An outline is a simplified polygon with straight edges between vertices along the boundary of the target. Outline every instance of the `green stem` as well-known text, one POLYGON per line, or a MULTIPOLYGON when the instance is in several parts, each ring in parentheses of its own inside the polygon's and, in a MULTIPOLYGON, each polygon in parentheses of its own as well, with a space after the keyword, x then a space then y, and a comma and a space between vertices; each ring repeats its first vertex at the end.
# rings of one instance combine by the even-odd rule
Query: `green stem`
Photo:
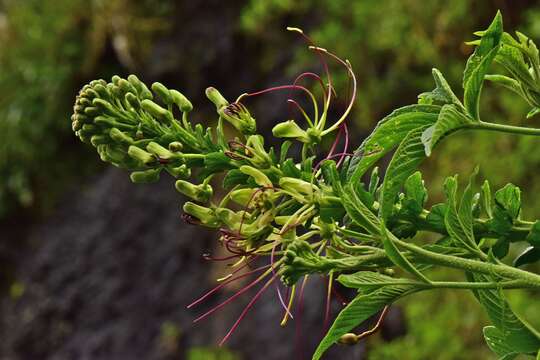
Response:
POLYGON ((540 136, 540 129, 536 128, 531 128, 515 126, 484 122, 477 122, 467 126, 467 128, 472 129, 478 129, 492 131, 502 132, 516 134, 525 135, 540 136))
POLYGON ((501 277, 504 277, 522 281, 534 287, 540 287, 540 275, 502 264, 496 264, 469 259, 462 258, 450 255, 445 255, 437 253, 424 249, 413 244, 408 243, 401 240, 395 239, 396 243, 422 258, 427 259, 431 263, 473 272, 477 272, 489 275, 495 274, 501 277))

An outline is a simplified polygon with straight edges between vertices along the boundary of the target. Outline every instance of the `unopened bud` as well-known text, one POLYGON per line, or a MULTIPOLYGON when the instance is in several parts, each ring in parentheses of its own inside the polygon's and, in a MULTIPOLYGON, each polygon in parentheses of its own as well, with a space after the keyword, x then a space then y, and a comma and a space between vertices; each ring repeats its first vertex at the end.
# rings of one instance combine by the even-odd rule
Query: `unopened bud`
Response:
POLYGON ((240 205, 244 206, 248 206, 250 202, 254 200, 254 193, 258 190, 256 189, 247 188, 245 189, 238 189, 231 192, 230 195, 231 200, 240 205))
POLYGON ((201 223, 203 225, 210 227, 218 227, 220 223, 219 222, 212 209, 202 206, 196 204, 191 202, 186 202, 183 207, 184 212, 198 219, 201 223))
POLYGON ((130 92, 129 92, 125 94, 125 99, 126 101, 133 109, 138 110, 141 108, 140 102, 136 95, 130 92))
POLYGON ((152 91, 167 105, 171 105, 173 102, 173 100, 169 90, 162 84, 158 82, 154 82, 151 87, 152 91))
POLYGON ((213 194, 213 189, 209 184, 205 184, 195 185, 187 181, 183 180, 178 180, 175 184, 176 190, 190 198, 197 201, 202 202, 208 202, 210 198, 213 194))
POLYGON ((99 145, 102 145, 110 143, 110 139, 108 136, 104 135, 93 135, 90 140, 91 144, 96 147, 99 145))
POLYGON ((171 173, 170 174, 176 178, 180 177, 181 178, 189 178, 191 175, 191 170, 184 164, 177 167, 171 167, 173 166, 166 167, 167 172, 171 173))
POLYGON ((147 112, 154 117, 164 121, 172 122, 173 120, 172 114, 166 109, 163 108, 151 100, 146 99, 141 102, 141 107, 147 112))
POLYGON ((310 195, 313 193, 314 187, 311 183, 296 178, 288 177, 284 177, 279 180, 279 184, 282 189, 289 191, 299 193, 305 195, 310 195))
POLYGON ((173 154, 167 149, 159 144, 155 142, 151 142, 146 146, 146 150, 156 156, 162 159, 170 159, 173 154))
POLYGON ((179 152, 183 149, 183 145, 181 142, 175 141, 176 142, 171 142, 168 146, 169 150, 172 152, 179 152))
POLYGON ((192 111, 193 107, 193 106, 189 100, 181 93, 175 90, 170 90, 169 92, 171 96, 173 101, 182 112, 188 112, 192 111))
POLYGON ((289 120, 275 125, 272 130, 273 136, 280 138, 293 138, 305 143, 308 142, 309 139, 306 132, 298 126, 294 120, 289 120))
POLYGON ((149 153, 135 146, 131 145, 128 149, 128 155, 136 160, 137 160, 144 164, 150 164, 154 162, 156 158, 149 153))
POLYGON ((109 136, 115 141, 119 143, 129 144, 129 145, 133 144, 134 140, 129 136, 123 132, 116 128, 112 128, 109 132, 109 136))
POLYGON ((236 102, 221 108, 218 112, 220 116, 221 116, 232 125, 240 132, 245 135, 254 134, 256 131, 256 121, 251 115, 246 107, 240 103, 236 102))
POLYGON ((213 87, 208 87, 205 92, 205 93, 207 97, 216 107, 218 111, 229 104, 227 100, 223 97, 219 91, 213 87))
POLYGON ((130 178, 133 183, 151 183, 155 182, 159 180, 160 168, 156 168, 158 169, 150 169, 142 171, 137 171, 133 172, 130 174, 130 178))
POLYGON ((252 177, 259 186, 268 187, 272 187, 272 183, 270 180, 264 173, 257 169, 253 167, 246 165, 242 165, 239 169, 241 172, 252 177))

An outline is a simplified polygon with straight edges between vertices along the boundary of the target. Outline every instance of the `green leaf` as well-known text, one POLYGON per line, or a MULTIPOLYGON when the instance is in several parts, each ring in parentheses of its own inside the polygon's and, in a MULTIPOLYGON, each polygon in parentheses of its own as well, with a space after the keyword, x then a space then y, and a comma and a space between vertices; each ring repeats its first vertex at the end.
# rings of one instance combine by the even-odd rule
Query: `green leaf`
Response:
POLYGON ((377 290, 367 293, 359 295, 348 304, 339 314, 326 335, 320 343, 313 356, 312 360, 319 360, 327 349, 339 340, 340 337, 349 332, 354 328, 382 309, 384 306, 389 305, 400 298, 414 292, 415 287, 410 285, 393 285, 389 286, 385 286, 377 290))
POLYGON ((428 223, 430 227, 436 230, 445 231, 446 229, 445 220, 445 216, 447 209, 447 205, 444 203, 440 203, 432 206, 429 213, 426 218, 426 222, 428 223))
POLYGON ((319 215, 323 221, 327 223, 331 223, 336 221, 340 221, 344 217, 346 212, 343 207, 342 201, 338 198, 330 198, 326 197, 321 199, 319 203, 319 215))
POLYGON ((380 209, 380 214, 383 219, 387 219, 391 216, 394 203, 397 195, 405 181, 410 175, 416 171, 418 166, 426 157, 422 143, 421 136, 428 126, 423 126, 410 131, 403 140, 396 151, 389 165, 385 175, 382 187, 380 199, 381 206, 380 209))
POLYGON ((411 280, 399 278, 395 278, 372 271, 360 271, 352 274, 343 274, 338 277, 337 281, 341 283, 345 287, 357 289, 361 292, 368 293, 372 292, 384 286, 391 285, 411 285, 411 280))
POLYGON ((384 223, 381 223, 382 242, 386 254, 391 261, 399 267, 408 272, 414 275, 421 280, 426 283, 430 283, 430 280, 417 269, 414 266, 399 250, 393 241, 397 240, 395 236, 389 231, 385 227, 384 223))
POLYGON ((487 326, 483 328, 483 332, 485 340, 489 348, 497 355, 499 360, 510 360, 515 358, 515 357, 520 354, 513 350, 506 341, 505 336, 499 329, 494 326, 487 326))
POLYGON ((448 234, 455 240, 466 248, 474 251, 476 249, 476 245, 473 230, 472 218, 466 215, 464 217, 465 212, 465 208, 458 213, 457 200, 456 200, 458 187, 457 180, 457 176, 446 178, 444 186, 446 195, 448 199, 445 217, 445 223, 448 234))
POLYGON ((380 221, 359 198, 354 190, 353 185, 349 183, 342 190, 342 197, 343 205, 348 215, 352 221, 366 230, 371 234, 379 234, 380 230, 380 221))
POLYGON ((482 209, 486 215, 490 218, 494 217, 493 216, 492 205, 492 201, 490 185, 488 181, 489 180, 485 180, 481 188, 481 202, 480 202, 482 209))
MULTIPOLYGON (((513 312, 500 289, 484 289, 474 291, 474 294, 485 309, 490 319, 502 336, 503 343, 501 345, 515 353, 520 354, 526 354, 535 353, 540 347, 540 338, 538 333, 531 326, 521 319, 513 312)), ((476 282, 491 282, 495 280, 492 277, 480 274, 473 274, 472 277, 476 282)), ((489 336, 493 336, 496 334, 490 330, 489 336)))
POLYGON ((521 192, 519 188, 513 184, 509 183, 495 193, 495 203, 507 212, 513 220, 518 218, 520 213, 521 207, 521 192))
POLYGON ((228 172, 225 176, 223 180, 223 186, 225 189, 229 189, 239 184, 246 184, 249 178, 249 176, 243 173, 239 170, 237 169, 233 169, 228 172))
POLYGON ((471 118, 459 111, 455 105, 444 105, 441 110, 437 120, 434 125, 427 128, 422 135, 422 141, 424 145, 426 155, 430 157, 432 151, 441 139, 447 135, 460 129, 474 122, 471 118))
POLYGON ((428 104, 437 103, 444 105, 445 104, 454 104, 459 108, 464 109, 463 105, 454 93, 446 80, 442 74, 438 69, 434 68, 433 67, 432 72, 436 87, 433 91, 420 94, 418 97, 420 103, 424 104, 428 104))
POLYGON ((526 248, 521 254, 516 257, 513 264, 515 267, 519 267, 527 264, 531 264, 536 262, 540 260, 540 248, 534 247, 530 247, 526 248))
POLYGON ((479 100, 484 78, 490 65, 499 50, 501 38, 503 31, 502 17, 499 11, 495 17, 491 24, 482 36, 480 44, 469 58, 464 73, 463 81, 464 95, 464 101, 465 107, 472 118, 478 121, 480 119, 479 112, 479 100))
POLYGON ((526 240, 532 245, 536 247, 540 247, 540 220, 538 220, 532 225, 530 233, 528 235, 526 240))
POLYGON ((372 165, 397 146, 406 136, 413 129, 430 124, 434 124, 442 107, 434 105, 411 105, 397 109, 381 120, 368 138, 367 137, 355 152, 350 162, 348 173, 349 178, 352 182, 359 181, 361 177, 372 165))
POLYGON ((525 97, 525 95, 521 86, 519 82, 516 80, 512 78, 502 75, 497 74, 491 75, 485 75, 485 79, 492 82, 502 86, 506 88, 523 97, 525 97))
POLYGON ((405 197, 402 202, 402 206, 412 215, 419 215, 422 211, 428 197, 427 190, 424 185, 421 172, 417 171, 406 179, 404 186, 405 192, 405 197))

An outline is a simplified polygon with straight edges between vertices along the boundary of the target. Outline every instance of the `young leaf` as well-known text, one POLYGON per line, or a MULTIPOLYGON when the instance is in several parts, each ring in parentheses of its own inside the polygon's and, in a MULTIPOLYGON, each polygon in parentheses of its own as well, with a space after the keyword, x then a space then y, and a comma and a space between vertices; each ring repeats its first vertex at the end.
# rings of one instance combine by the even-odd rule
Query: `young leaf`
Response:
POLYGON ((463 79, 464 97, 464 103, 469 115, 476 121, 480 121, 479 110, 479 100, 484 78, 491 63, 499 50, 501 38, 503 32, 502 15, 498 11, 495 17, 491 24, 482 36, 480 44, 475 50, 473 54, 468 59, 463 79))
POLYGON ((379 220, 359 198, 354 190, 353 186, 349 183, 342 189, 342 197, 343 205, 349 217, 358 225, 364 228, 371 234, 379 234, 380 230, 380 224, 379 220))
POLYGON ((339 314, 326 335, 321 341, 312 358, 314 360, 319 360, 327 349, 331 346, 343 335, 347 333, 367 319, 382 309, 383 307, 392 303, 398 299, 415 291, 415 286, 409 285, 388 285, 369 293, 359 295, 348 304, 339 314))
POLYGON ((519 216, 521 208, 521 193, 520 189, 516 186, 509 183, 495 193, 495 203, 507 212, 513 220, 517 219, 519 216))
POLYGON ((526 239, 531 245, 536 247, 540 247, 540 220, 538 220, 532 225, 531 230, 526 239))
POLYGON ((489 180, 485 180, 481 188, 481 202, 480 202, 482 209, 486 215, 490 218, 494 217, 493 216, 492 205, 492 201, 490 185, 488 181, 489 180))
POLYGON ((433 126, 427 128, 422 135, 422 142, 425 148, 425 152, 427 156, 431 155, 432 151, 440 140, 447 135, 464 127, 472 123, 473 120, 458 110, 455 105, 444 105, 442 108, 437 120, 433 126))
POLYGON ((391 214, 396 197, 406 179, 415 171, 419 165, 426 157, 424 151, 421 136, 427 127, 427 125, 411 130, 401 143, 395 153, 389 165, 383 182, 380 199, 381 206, 380 209, 380 214, 383 219, 387 219, 391 214))
POLYGON ((417 171, 406 179, 404 186, 405 192, 405 197, 402 202, 402 206, 412 215, 419 215, 422 211, 428 197, 427 190, 424 185, 421 172, 417 171))
POLYGON ((349 165, 348 174, 352 182, 359 181, 361 177, 372 165, 389 152, 403 140, 412 129, 435 123, 441 108, 440 106, 432 105, 411 105, 397 109, 381 120, 371 134, 359 147, 354 153, 349 165))
POLYGON ((476 247, 473 231, 473 225, 469 216, 462 217, 460 213, 458 213, 457 200, 456 201, 458 187, 457 182, 457 176, 446 178, 444 186, 446 195, 448 199, 445 217, 445 221, 447 232, 454 240, 463 245, 467 249, 475 251, 476 247), (463 220, 467 221, 465 224, 463 220))
POLYGON ((391 261, 399 267, 408 272, 414 275, 422 281, 426 283, 430 283, 430 280, 417 269, 414 266, 398 249, 394 242, 396 238, 391 232, 386 229, 384 223, 381 223, 382 242, 386 254, 391 261))
POLYGON ((461 102, 454 93, 446 80, 442 74, 438 69, 434 68, 433 67, 432 72, 436 87, 433 91, 420 94, 418 97, 420 103, 425 104, 439 103, 444 105, 447 104, 454 104, 459 108, 464 110, 463 104, 461 102))

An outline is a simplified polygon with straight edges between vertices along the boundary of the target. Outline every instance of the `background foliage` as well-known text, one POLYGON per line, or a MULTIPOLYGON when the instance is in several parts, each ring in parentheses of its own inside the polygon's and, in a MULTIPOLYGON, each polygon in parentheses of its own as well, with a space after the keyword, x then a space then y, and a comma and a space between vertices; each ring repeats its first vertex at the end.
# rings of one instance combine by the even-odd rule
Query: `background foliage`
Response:
MULTIPOLYGON (((43 210, 52 209, 65 190, 81 182, 100 166, 89 149, 79 145, 71 133, 68 120, 76 91, 86 80, 137 71, 149 80, 162 79, 192 94, 199 90, 198 99, 203 97, 201 75, 226 83, 231 96, 259 86, 260 74, 270 74, 276 81, 293 77, 298 71, 317 67, 316 60, 297 39, 284 31, 286 25, 302 26, 317 43, 350 60, 358 76, 360 87, 352 129, 354 145, 358 145, 366 132, 383 116, 395 108, 415 101, 417 93, 432 89, 431 66, 441 70, 454 88, 459 88, 464 61, 472 49, 464 44, 474 30, 484 28, 499 7, 504 12, 506 30, 519 30, 540 41, 540 6, 533 1, 405 0, 328 1, 258 0, 231 3, 232 15, 216 16, 217 28, 232 29, 234 39, 248 43, 244 51, 233 52, 227 64, 240 63, 244 68, 225 73, 204 67, 209 60, 186 51, 186 55, 164 51, 163 41, 183 37, 176 30, 183 27, 176 23, 187 4, 170 0, 155 2, 143 0, 82 1, 78 0, 5 0, 0 2, 0 217, 6 221, 17 214, 42 214, 43 210), (180 75, 170 79, 166 75, 176 72, 180 75)), ((410 359, 431 358, 443 359, 489 358, 490 354, 483 342, 479 325, 484 321, 480 309, 471 298, 460 293, 420 294, 403 303, 410 330, 406 336, 380 347, 377 339, 370 340, 370 359, 393 359, 411 351, 410 359)), ((429 160, 425 166, 429 188, 442 190, 442 180, 449 174, 471 172, 476 163, 480 165, 480 178, 490 178, 494 189, 512 181, 532 197, 540 191, 540 152, 535 138, 463 133, 442 145, 437 156, 429 160)), ((488 86, 482 108, 489 121, 524 125, 527 105, 509 92, 493 92, 488 86)), ((525 216, 540 215, 540 202, 525 201, 525 216)), ((284 113, 265 116, 263 103, 257 114, 258 121, 283 120, 284 113)), ((522 297, 516 295, 513 299, 518 311, 531 311, 522 297)), ((337 77, 337 89, 346 87, 346 74, 337 77)), ((195 36, 185 47, 198 48, 195 36)), ((215 47, 234 46, 215 39, 215 47)), ((431 194, 430 202, 439 201, 441 194, 431 194)), ((220 10, 200 8, 201 13, 220 10)), ((537 122, 538 117, 526 121, 537 122)))

